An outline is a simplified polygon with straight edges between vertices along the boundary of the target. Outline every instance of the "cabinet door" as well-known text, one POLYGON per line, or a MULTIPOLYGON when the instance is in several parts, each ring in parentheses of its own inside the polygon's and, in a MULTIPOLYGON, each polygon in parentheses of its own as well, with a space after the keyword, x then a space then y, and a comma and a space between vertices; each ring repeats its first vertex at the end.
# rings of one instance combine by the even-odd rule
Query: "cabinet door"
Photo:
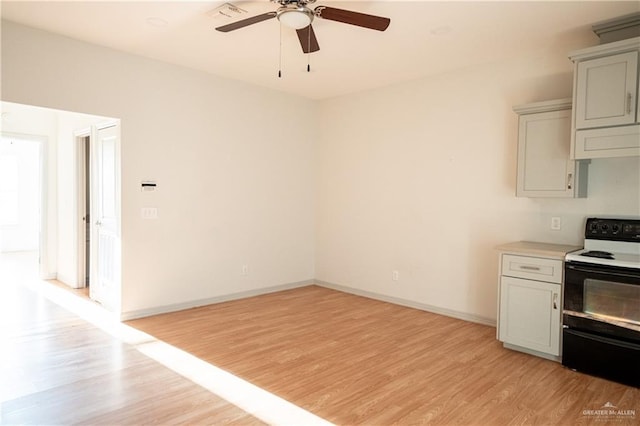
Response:
POLYGON ((573 197, 575 193, 575 162, 570 160, 571 128, 571 110, 561 110, 548 112, 520 115, 519 120, 518 155, 517 186, 516 195, 522 197, 573 197))
POLYGON ((501 341, 526 348, 556 356, 560 355, 561 301, 561 285, 536 281, 501 276, 499 337, 501 341))
POLYGON ((636 117, 638 60, 638 52, 628 52, 606 57, 579 62, 577 66, 576 95, 576 129, 623 125, 636 123, 636 117))

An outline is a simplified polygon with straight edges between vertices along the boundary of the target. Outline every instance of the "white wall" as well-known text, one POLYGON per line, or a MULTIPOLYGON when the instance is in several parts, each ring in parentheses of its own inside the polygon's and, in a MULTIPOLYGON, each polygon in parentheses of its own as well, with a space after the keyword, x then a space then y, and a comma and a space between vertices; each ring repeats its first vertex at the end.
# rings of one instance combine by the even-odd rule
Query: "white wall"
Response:
POLYGON ((590 34, 572 35, 543 51, 523 52, 521 57, 378 90, 317 103, 55 36, 9 23, 2 24, 2 95, 5 100, 115 117, 122 119, 123 313, 139 311, 312 279, 431 306, 490 321, 495 318, 497 273, 495 245, 523 239, 580 244, 584 217, 603 214, 639 215, 639 189, 638 158, 597 160, 591 166, 587 200, 538 200, 515 198, 517 116, 510 110, 513 105, 570 96, 572 76, 567 51, 597 43, 590 34), (140 207, 158 207, 159 220, 141 220, 140 207), (140 192, 140 180, 155 179, 159 187, 153 194, 140 192), (563 231, 548 230, 550 216, 563 217, 563 231), (399 270, 399 282, 391 281, 391 270, 399 270), (249 265, 249 275, 240 275, 243 264, 249 265))
POLYGON ((327 283, 348 287, 357 292, 374 294, 448 311, 488 322, 495 321, 498 257, 494 247, 498 244, 521 240, 581 244, 585 217, 599 214, 640 215, 639 158, 595 160, 591 166, 589 182, 589 198, 582 200, 536 200, 515 198, 517 117, 511 110, 513 105, 571 96, 572 66, 566 55, 571 50, 597 43, 593 35, 585 34, 583 38, 560 40, 546 51, 527 52, 506 62, 488 64, 392 87, 326 101, 321 104, 318 119, 333 125, 322 127, 318 148, 316 278, 327 283), (564 222, 562 231, 550 231, 550 216, 560 216, 564 222), (399 281, 392 281, 392 270, 399 271, 399 281))
POLYGON ((314 257, 313 136, 315 105, 310 101, 68 39, 8 22, 2 22, 2 99, 8 101, 121 118, 122 161, 122 311, 125 315, 155 308, 309 280, 314 277, 314 257), (140 209, 146 206, 159 208, 159 220, 141 220, 140 209), (159 184, 155 193, 141 193, 140 181, 154 178, 159 184), (249 273, 241 276, 241 267, 249 264, 249 273))

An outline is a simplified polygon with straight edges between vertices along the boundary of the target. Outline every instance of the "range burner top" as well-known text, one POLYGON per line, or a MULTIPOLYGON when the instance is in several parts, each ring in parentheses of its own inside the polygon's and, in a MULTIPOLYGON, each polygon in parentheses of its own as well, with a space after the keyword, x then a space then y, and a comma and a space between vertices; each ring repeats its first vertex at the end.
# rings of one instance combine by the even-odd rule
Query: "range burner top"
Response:
POLYGON ((591 250, 580 254, 580 256, 592 257, 596 258, 607 259, 614 259, 614 257, 612 253, 604 251, 595 250, 591 250))
POLYGON ((573 262, 612 267, 630 268, 640 270, 640 218, 588 218, 586 222, 584 248, 567 254, 564 259, 568 262, 573 262))

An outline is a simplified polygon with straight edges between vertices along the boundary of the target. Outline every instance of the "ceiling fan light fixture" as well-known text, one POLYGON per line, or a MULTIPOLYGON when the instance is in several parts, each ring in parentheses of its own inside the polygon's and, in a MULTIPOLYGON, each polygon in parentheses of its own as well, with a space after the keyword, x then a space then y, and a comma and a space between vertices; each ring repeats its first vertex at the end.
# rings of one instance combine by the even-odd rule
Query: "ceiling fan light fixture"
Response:
POLYGON ((280 23, 290 28, 297 29, 305 28, 311 24, 314 15, 312 11, 304 6, 293 8, 284 7, 279 9, 277 13, 277 17, 280 23))

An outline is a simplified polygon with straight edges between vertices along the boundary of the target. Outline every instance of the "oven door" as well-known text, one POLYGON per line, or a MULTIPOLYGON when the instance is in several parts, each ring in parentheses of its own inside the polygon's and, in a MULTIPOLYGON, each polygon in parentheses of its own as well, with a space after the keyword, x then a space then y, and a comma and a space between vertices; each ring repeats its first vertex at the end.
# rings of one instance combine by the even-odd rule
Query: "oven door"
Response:
POLYGON ((562 364, 572 369, 630 385, 640 387, 640 310, 640 271, 632 269, 618 268, 574 262, 565 262, 565 269, 562 356, 562 364))
POLYGON ((636 343, 640 343, 640 270, 574 262, 566 262, 565 267, 563 325, 569 328, 593 333, 636 343))
POLYGON ((640 345, 625 340, 609 338, 604 336, 568 328, 563 328, 563 345, 562 364, 571 369, 626 384, 631 386, 640 387, 640 365, 638 361, 640 357, 640 345))

